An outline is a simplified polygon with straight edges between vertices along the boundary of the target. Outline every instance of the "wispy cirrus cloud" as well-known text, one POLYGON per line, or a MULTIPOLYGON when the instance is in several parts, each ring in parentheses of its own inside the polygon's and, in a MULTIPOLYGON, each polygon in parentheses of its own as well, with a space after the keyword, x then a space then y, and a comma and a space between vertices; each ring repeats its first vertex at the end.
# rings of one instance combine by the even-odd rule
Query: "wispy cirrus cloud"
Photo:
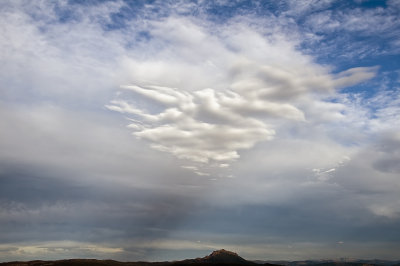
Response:
POLYGON ((305 38, 305 42, 313 46, 314 50, 319 50, 320 58, 329 57, 325 54, 334 54, 347 60, 356 59, 364 59, 386 54, 397 54, 399 50, 397 45, 399 32, 398 8, 394 2, 388 1, 386 9, 381 6, 363 8, 354 3, 342 3, 332 2, 327 7, 313 12, 312 8, 306 9, 306 12, 302 16, 294 15, 295 19, 303 18, 303 33, 311 35, 309 39, 305 38), (330 6, 338 5, 343 8, 327 8, 330 6))

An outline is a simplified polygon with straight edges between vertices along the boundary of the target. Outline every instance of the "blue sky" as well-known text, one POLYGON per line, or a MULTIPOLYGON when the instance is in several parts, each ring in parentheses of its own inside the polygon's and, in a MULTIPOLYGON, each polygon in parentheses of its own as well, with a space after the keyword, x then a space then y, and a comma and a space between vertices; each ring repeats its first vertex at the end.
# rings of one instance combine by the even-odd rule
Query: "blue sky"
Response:
POLYGON ((0 261, 43 259, 84 258, 109 258, 119 260, 168 260, 204 256, 213 250, 223 248, 237 252, 247 259, 296 260, 309 259, 364 258, 399 259, 400 235, 400 118, 400 38, 400 1, 312 1, 39 1, 1 1, 0 6, 0 129, 0 261))

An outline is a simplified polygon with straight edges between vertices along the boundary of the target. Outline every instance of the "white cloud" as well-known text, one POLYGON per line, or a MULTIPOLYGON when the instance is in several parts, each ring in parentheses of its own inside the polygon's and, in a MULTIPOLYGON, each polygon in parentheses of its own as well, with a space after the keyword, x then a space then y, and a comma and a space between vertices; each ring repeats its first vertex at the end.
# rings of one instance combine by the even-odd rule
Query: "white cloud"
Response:
POLYGON ((260 141, 270 140, 274 137, 276 128, 273 124, 279 121, 289 121, 305 122, 323 116, 328 120, 338 115, 342 108, 341 104, 325 101, 323 97, 335 94, 335 88, 351 85, 369 79, 375 75, 375 68, 355 68, 334 76, 330 74, 326 68, 316 64, 307 56, 296 50, 295 45, 282 36, 267 37, 261 34, 257 29, 243 23, 234 22, 222 27, 198 26, 196 22, 186 18, 173 17, 150 24, 148 46, 151 52, 155 46, 160 48, 154 55, 146 52, 144 56, 133 54, 126 59, 123 66, 128 67, 126 79, 131 80, 131 85, 122 85, 122 91, 107 107, 112 110, 127 114, 136 121, 128 126, 133 129, 136 137, 149 141, 153 148, 171 153, 179 158, 204 163, 229 163, 238 159, 240 150, 253 148, 260 141))
MULTIPOLYGON (((43 5, 33 11, 41 14, 39 22, 29 17, 30 6, 18 5, 10 8, 2 18, 5 32, 1 41, 5 62, 1 76, 6 85, 2 93, 8 97, 23 102, 28 100, 47 101, 65 106, 53 109, 46 105, 35 106, 30 113, 27 108, 22 112, 17 108, 13 116, 3 110, 6 121, 18 121, 36 134, 51 124, 55 128, 45 136, 59 135, 50 144, 62 147, 63 138, 71 140, 71 150, 79 150, 78 146, 92 145, 82 156, 91 157, 89 170, 94 165, 108 165, 105 158, 93 157, 103 140, 107 151, 107 134, 121 136, 121 130, 106 128, 116 126, 107 119, 95 118, 87 113, 76 114, 82 109, 89 108, 101 108, 119 85, 123 86, 116 98, 107 105, 109 109, 126 114, 130 118, 129 130, 133 130, 136 137, 148 141, 153 148, 171 153, 177 157, 200 163, 193 172, 210 175, 210 171, 200 164, 208 162, 223 172, 247 150, 253 150, 260 143, 275 138, 278 144, 285 139, 294 140, 292 148, 268 146, 254 161, 265 161, 265 171, 277 171, 279 167, 288 167, 288 173, 300 168, 332 169, 342 157, 353 153, 353 148, 343 147, 351 140, 363 141, 366 137, 365 128, 389 128, 398 122, 398 101, 393 101, 393 95, 380 96, 373 101, 385 107, 376 112, 377 119, 372 119, 366 103, 337 93, 336 89, 367 80, 377 74, 377 67, 358 67, 332 75, 329 68, 315 63, 312 57, 305 55, 297 48, 300 41, 288 36, 277 18, 261 20, 237 17, 220 26, 200 19, 172 15, 163 19, 150 17, 145 23, 132 19, 123 30, 107 31, 101 27, 111 19, 111 13, 125 6, 122 2, 109 2, 85 9, 79 6, 70 10, 74 15, 74 23, 60 23, 53 9, 43 5), (85 132, 94 132, 96 137, 85 142, 85 132), (149 37, 139 41, 135 38, 143 31, 149 37), (307 154, 301 158, 288 156, 287 153, 307 154), (82 136, 75 132, 75 128, 82 128, 82 136), (291 168, 280 162, 293 162, 291 168), (71 113, 67 108, 79 108, 71 113), (319 157, 320 152, 330 159, 319 157), (310 144, 317 137, 320 141, 310 144), (309 155, 309 147, 315 155, 309 155)), ((24 129, 12 127, 3 132, 3 147, 9 147, 9 155, 42 163, 49 160, 60 166, 63 160, 77 164, 78 157, 63 155, 58 159, 43 149, 43 158, 7 141, 16 132, 21 135, 24 129)), ((128 177, 127 160, 137 160, 134 156, 125 156, 132 149, 131 154, 154 157, 154 153, 137 149, 139 142, 124 138, 116 145, 123 150, 123 164, 117 164, 128 177), (122 140, 132 143, 122 148, 122 140)), ((34 136, 21 136, 21 142, 31 149, 36 140, 34 136)), ((157 163, 161 163, 162 155, 158 155, 157 163)))
POLYGON ((50 3, 43 1, 36 3, 25 1, 16 1, 4 10, 0 19, 0 26, 3 33, 0 38, 0 46, 3 64, 0 68, 0 80, 3 85, 1 93, 3 100, 15 102, 24 102, 28 100, 33 102, 48 101, 63 105, 74 105, 86 106, 105 102, 110 93, 110 89, 115 87, 112 70, 117 68, 116 61, 125 50, 123 40, 119 34, 108 33, 104 31, 99 21, 102 21, 122 5, 110 2, 86 10, 82 8, 72 8, 64 2, 50 3), (75 23, 63 23, 58 21, 60 14, 56 14, 56 9, 66 13, 70 12, 75 19, 75 23))
MULTIPOLYGON (((168 107, 162 112, 154 115, 140 110, 124 101, 113 101, 114 105, 108 106, 110 109, 141 117, 141 124, 133 124, 139 130, 134 133, 137 137, 153 142, 153 147, 163 151, 168 151, 180 158, 206 163, 211 160, 217 162, 228 162, 238 158, 237 150, 252 147, 257 141, 269 139, 274 135, 274 131, 261 121, 254 118, 244 116, 237 111, 234 105, 241 106, 252 105, 249 101, 232 92, 224 94, 210 89, 206 89, 192 93, 164 87, 151 87, 146 89, 138 86, 127 86, 127 88, 168 107)), ((265 110, 256 110, 262 114, 265 110)))
POLYGON ((356 68, 352 68, 345 71, 341 72, 336 75, 335 85, 338 87, 344 87, 351 86, 370 79, 376 76, 377 71, 380 67, 358 67, 356 68))
MULTIPOLYGON (((93 204, 86 204, 55 201, 60 195, 40 194, 40 199, 47 202, 40 206, 16 205, 10 200, 3 204, 2 223, 7 225, 11 218, 27 221, 26 217, 35 218, 33 222, 43 229, 25 237, 26 227, 18 232, 7 232, 8 239, 60 237, 60 234, 47 234, 49 217, 64 219, 70 214, 78 219, 70 222, 78 239, 89 234, 81 225, 82 219, 104 221, 103 227, 119 229, 111 238, 147 230, 149 226, 161 231, 180 231, 179 225, 203 208, 240 208, 244 206, 273 206, 284 209, 290 205, 295 211, 311 202, 316 209, 310 216, 317 218, 329 200, 336 209, 338 224, 347 216, 354 220, 360 219, 357 211, 381 218, 398 219, 399 169, 398 139, 399 115, 399 94, 397 90, 380 92, 368 98, 361 94, 347 94, 337 90, 367 80, 380 74, 377 67, 357 67, 338 73, 330 71, 335 67, 319 65, 314 59, 316 51, 306 56, 300 49, 304 35, 288 17, 248 18, 241 16, 228 20, 222 25, 198 18, 173 15, 188 12, 192 8, 189 4, 177 11, 163 10, 161 15, 152 12, 154 6, 149 4, 138 11, 138 19, 127 19, 122 29, 107 30, 106 24, 113 21, 111 14, 124 6, 123 2, 109 2, 88 6, 59 4, 62 11, 73 12, 69 22, 61 22, 54 6, 45 1, 33 3, 27 1, 8 5, 0 17, 2 59, 5 63, 1 65, 0 156, 2 165, 19 169, 52 176, 45 181, 67 179, 68 184, 86 183, 94 186, 81 198, 94 197, 93 204), (119 200, 123 189, 129 190, 126 194, 143 190, 149 200, 119 200), (135 229, 117 224, 126 220, 137 222, 135 229), (116 211, 113 221, 102 219, 102 215, 116 211), (123 113, 129 124, 127 130, 122 116, 110 110, 123 113), (142 215, 152 221, 140 225, 142 215), (105 205, 98 204, 99 194, 105 205), (104 196, 104 186, 111 190, 104 196), (161 215, 161 219, 154 219, 154 215, 161 215), (130 131, 139 139, 131 138, 130 131), (187 205, 175 208, 182 202, 187 205)), ((343 29, 345 14, 327 13, 327 19, 314 17, 325 33, 343 29)), ((120 246, 87 245, 106 252, 93 253, 80 249, 81 243, 72 242, 79 252, 70 254, 118 254, 120 246)), ((313 243, 292 256, 327 254, 328 246, 316 251, 313 243)), ((153 243, 143 244, 144 248, 165 248, 188 242, 164 242, 158 246, 153 243)), ((245 250, 250 254, 264 254, 268 246, 255 246, 245 250)), ((359 20, 347 23, 350 31, 364 30, 359 20)), ((299 7, 297 14, 307 14, 306 2, 292 2, 299 7)), ((257 219, 251 219, 233 229, 251 228, 257 219)), ((227 248, 229 241, 220 242, 213 239, 210 245, 227 248)), ((210 224, 193 234, 200 236, 216 224, 210 224)), ((7 250, 19 246, 28 251, 31 244, 1 247, 7 250)), ((34 189, 31 194, 15 196, 22 201, 37 193, 34 189)), ((394 27, 385 22, 381 29, 385 32, 394 27)), ((309 32, 317 43, 324 39, 309 32)), ((323 10, 330 2, 326 2, 315 10, 323 10)), ((374 224, 370 216, 364 216, 367 223, 374 224)), ((53 191, 47 182, 43 191, 53 191)), ((364 16, 357 12, 352 15, 360 19, 364 16)), ((37 253, 51 251, 32 248, 37 253)), ((271 233, 260 227, 258 233, 271 233)), ((61 236, 69 233, 61 228, 61 236)), ((68 196, 79 190, 74 187, 68 196)), ((362 46, 357 52, 369 50, 362 46)), ((293 254, 287 251, 275 254, 293 254)), ((283 249, 279 245, 273 252, 283 249)), ((158 9, 164 4, 156 3, 158 9)))

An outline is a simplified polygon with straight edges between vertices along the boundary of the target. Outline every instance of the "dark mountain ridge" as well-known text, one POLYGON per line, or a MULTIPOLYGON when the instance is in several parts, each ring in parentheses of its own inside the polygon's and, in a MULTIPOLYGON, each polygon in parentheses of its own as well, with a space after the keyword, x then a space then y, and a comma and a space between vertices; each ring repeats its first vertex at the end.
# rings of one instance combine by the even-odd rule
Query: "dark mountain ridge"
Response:
POLYGON ((372 260, 317 260, 295 261, 248 261, 241 257, 236 253, 222 249, 213 252, 209 255, 201 258, 192 259, 188 259, 180 261, 162 262, 121 262, 113 260, 80 259, 59 260, 53 261, 44 261, 40 260, 28 261, 17 261, 0 263, 0 266, 182 266, 186 265, 193 266, 247 266, 255 266, 259 265, 270 266, 400 266, 400 261, 372 260))
POLYGON ((330 265, 339 266, 344 265, 348 266, 357 265, 361 265, 368 266, 366 265, 383 266, 400 266, 400 260, 392 261, 388 260, 370 259, 371 260, 363 259, 339 259, 337 260, 315 260, 293 261, 274 261, 270 260, 264 261, 259 260, 254 262, 262 264, 267 263, 275 264, 285 266, 332 266, 330 265))
MULTIPOLYGON (((222 249, 213 252, 209 255, 202 258, 190 259, 181 261, 173 262, 173 265, 260 265, 254 262, 245 260, 236 253, 222 249)), ((271 265, 267 263, 266 263, 266 265, 271 265)))
POLYGON ((85 265, 92 266, 182 266, 186 265, 195 266, 204 266, 209 265, 216 266, 220 265, 227 266, 260 265, 279 266, 274 264, 266 263, 261 264, 246 260, 241 257, 236 253, 222 249, 213 252, 209 255, 202 258, 190 259, 180 261, 164 262, 122 262, 111 260, 80 259, 61 260, 53 261, 39 261, 41 260, 22 262, 12 262, 0 263, 0 266, 70 266, 81 266, 85 265))

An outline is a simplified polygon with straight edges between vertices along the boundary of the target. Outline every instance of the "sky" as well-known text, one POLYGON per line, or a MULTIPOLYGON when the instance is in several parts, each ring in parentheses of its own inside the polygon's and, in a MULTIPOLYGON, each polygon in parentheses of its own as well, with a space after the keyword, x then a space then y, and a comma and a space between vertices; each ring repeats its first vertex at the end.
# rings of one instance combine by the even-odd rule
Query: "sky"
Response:
POLYGON ((400 0, 346 0, 219 1, 152 1, 2 0, 0 8, 0 261, 45 259, 90 258, 130 261, 144 260, 155 261, 201 257, 222 248, 237 252, 246 259, 292 260, 350 258, 399 260, 400 229, 400 0))

